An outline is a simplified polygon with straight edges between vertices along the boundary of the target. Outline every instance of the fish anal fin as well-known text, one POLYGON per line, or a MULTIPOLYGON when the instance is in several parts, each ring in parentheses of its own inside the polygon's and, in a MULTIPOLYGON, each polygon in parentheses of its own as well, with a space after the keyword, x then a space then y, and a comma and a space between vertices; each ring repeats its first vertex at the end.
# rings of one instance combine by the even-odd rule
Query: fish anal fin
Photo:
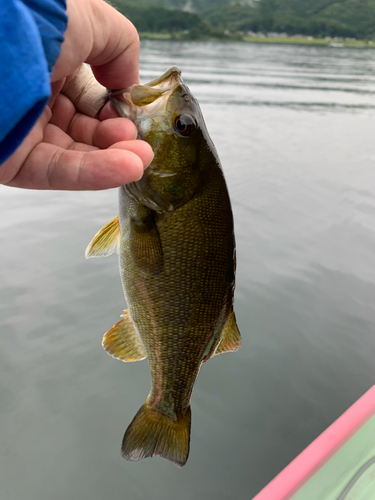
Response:
POLYGON ((221 339, 219 343, 211 357, 227 352, 232 352, 237 351, 241 344, 241 338, 240 333, 237 326, 234 312, 232 312, 224 326, 221 336, 221 339))
POLYGON ((125 433, 122 444, 122 456, 126 459, 132 461, 138 461, 144 458, 155 456, 160 456, 174 462, 177 466, 182 467, 188 459, 189 451, 191 420, 191 411, 189 405, 184 415, 176 419, 172 419, 159 411, 151 407, 146 400, 132 421, 125 433))
POLYGON ((102 227, 100 231, 96 234, 88 246, 85 253, 85 258, 96 257, 110 256, 113 252, 118 251, 120 240, 120 236, 121 234, 118 215, 109 222, 109 223, 102 227))
POLYGON ((113 357, 126 362, 132 362, 145 359, 147 356, 140 342, 131 320, 130 316, 127 310, 125 310, 122 316, 124 318, 104 334, 102 345, 105 350, 113 357))

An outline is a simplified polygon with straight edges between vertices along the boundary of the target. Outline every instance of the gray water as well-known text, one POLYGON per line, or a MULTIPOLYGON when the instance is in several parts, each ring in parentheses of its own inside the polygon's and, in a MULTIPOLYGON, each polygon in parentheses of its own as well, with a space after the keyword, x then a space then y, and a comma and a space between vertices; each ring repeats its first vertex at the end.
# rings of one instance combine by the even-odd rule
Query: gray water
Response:
POLYGON ((150 382, 147 362, 125 364, 111 358, 101 348, 101 335, 117 321, 125 305, 115 256, 85 261, 84 250, 96 231, 117 213, 117 191, 90 193, 36 192, 0 187, 0 500, 126 500, 149 499, 178 500, 251 498, 318 435, 375 382, 375 51, 343 48, 256 45, 235 43, 146 42, 141 47, 141 78, 143 82, 158 76, 172 64, 178 64, 188 85, 200 102, 209 130, 221 158, 233 204, 237 240, 238 264, 235 308, 244 344, 237 353, 219 356, 203 366, 192 397, 191 458, 182 470, 160 457, 130 464, 120 457, 122 434, 149 392, 150 382))

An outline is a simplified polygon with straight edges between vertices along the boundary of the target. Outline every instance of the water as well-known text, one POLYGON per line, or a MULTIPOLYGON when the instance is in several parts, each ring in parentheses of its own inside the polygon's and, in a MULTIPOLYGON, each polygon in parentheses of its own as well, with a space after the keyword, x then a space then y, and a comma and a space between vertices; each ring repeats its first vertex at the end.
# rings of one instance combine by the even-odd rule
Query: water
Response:
POLYGON ((193 393, 191 455, 183 470, 160 458, 134 463, 125 462, 120 455, 121 439, 126 428, 148 393, 150 382, 147 362, 123 364, 107 356, 101 346, 101 335, 116 322, 125 306, 115 257, 85 261, 84 249, 96 231, 117 213, 117 191, 94 193, 33 192, 0 187, 1 238, 0 303, 0 494, 2 500, 59 500, 150 499, 176 500, 250 498, 375 382, 375 168, 374 132, 375 114, 375 51, 369 50, 239 44, 160 42, 143 42, 141 58, 141 77, 143 82, 160 75, 168 66, 178 63, 189 86, 200 102, 211 135, 221 157, 233 203, 238 251, 238 266, 235 308, 244 344, 238 352, 217 357, 203 366, 193 393))

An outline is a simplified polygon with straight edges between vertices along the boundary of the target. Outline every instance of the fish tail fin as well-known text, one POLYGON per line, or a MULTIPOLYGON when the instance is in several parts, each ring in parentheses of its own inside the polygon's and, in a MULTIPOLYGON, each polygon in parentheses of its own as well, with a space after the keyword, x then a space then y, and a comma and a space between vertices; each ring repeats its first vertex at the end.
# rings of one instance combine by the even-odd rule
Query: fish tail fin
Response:
POLYGON ((191 410, 189 405, 184 415, 176 419, 171 418, 157 410, 149 406, 146 400, 132 421, 125 433, 122 444, 122 456, 126 459, 132 461, 138 461, 145 458, 159 455, 175 463, 177 466, 182 467, 188 459, 189 451, 191 420, 191 410))

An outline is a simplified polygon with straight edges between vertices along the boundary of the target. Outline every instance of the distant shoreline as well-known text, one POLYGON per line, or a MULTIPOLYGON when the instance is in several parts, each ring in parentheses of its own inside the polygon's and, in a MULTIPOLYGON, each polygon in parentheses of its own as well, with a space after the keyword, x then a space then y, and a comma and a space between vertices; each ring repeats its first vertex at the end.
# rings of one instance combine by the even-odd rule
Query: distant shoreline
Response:
POLYGON ((349 41, 340 39, 333 39, 329 40, 316 38, 311 39, 302 37, 284 37, 277 38, 265 37, 250 37, 244 36, 242 40, 246 42, 257 43, 286 44, 301 45, 329 46, 332 47, 344 47, 375 48, 375 44, 373 42, 369 42, 360 40, 353 40, 349 41))
POLYGON ((375 49, 375 43, 361 40, 353 40, 349 41, 340 39, 328 39, 313 38, 313 39, 301 37, 259 37, 241 36, 243 37, 230 36, 223 38, 216 38, 198 39, 196 40, 187 38, 182 34, 178 33, 174 35, 170 33, 139 33, 141 39, 164 40, 191 41, 198 41, 241 42, 251 43, 266 44, 297 45, 327 46, 334 48, 342 48, 346 47, 353 48, 364 48, 375 49))

